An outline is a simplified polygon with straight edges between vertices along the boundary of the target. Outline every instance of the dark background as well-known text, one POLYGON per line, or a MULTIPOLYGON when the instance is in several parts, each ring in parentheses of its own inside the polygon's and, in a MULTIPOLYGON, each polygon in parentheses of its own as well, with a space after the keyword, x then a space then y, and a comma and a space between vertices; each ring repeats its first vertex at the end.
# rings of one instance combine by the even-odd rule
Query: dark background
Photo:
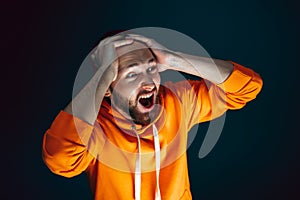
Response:
POLYGON ((91 199, 87 180, 84 174, 70 179, 60 177, 51 173, 42 161, 41 148, 43 133, 50 125, 57 113, 70 101, 73 84, 79 66, 91 48, 104 32, 115 29, 127 29, 150 26, 169 28, 183 33, 198 41, 212 57, 232 60, 249 67, 260 73, 264 81, 264 88, 257 98, 240 111, 231 111, 227 113, 225 126, 219 141, 211 153, 201 160, 197 157, 207 124, 203 124, 192 145, 188 150, 191 188, 194 199, 213 200, 226 199, 300 199, 299 188, 299 150, 298 107, 299 39, 300 7, 296 0, 228 1, 112 1, 46 1, 13 1, 2 6, 1 18, 2 36, 1 53, 3 57, 1 82, 2 88, 2 127, 3 166, 2 174, 4 187, 2 187, 1 199, 91 199))

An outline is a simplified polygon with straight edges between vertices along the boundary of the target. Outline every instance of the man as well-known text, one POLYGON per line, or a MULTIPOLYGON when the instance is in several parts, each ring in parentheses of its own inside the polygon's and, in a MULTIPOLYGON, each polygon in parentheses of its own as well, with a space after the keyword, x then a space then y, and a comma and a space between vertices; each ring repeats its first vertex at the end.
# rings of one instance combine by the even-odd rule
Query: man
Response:
POLYGON ((189 55, 169 50, 154 41, 141 35, 129 34, 122 34, 103 39, 92 54, 92 58, 98 67, 98 71, 64 110, 60 112, 49 129, 45 134, 43 144, 43 154, 45 162, 52 172, 67 177, 73 177, 83 172, 87 173, 92 191, 95 199, 114 199, 118 200, 139 199, 145 200, 162 199, 172 200, 179 199, 192 199, 190 190, 186 155, 187 133, 195 124, 214 119, 220 116, 228 109, 240 109, 249 101, 255 98, 261 89, 262 81, 259 75, 252 70, 233 62, 207 58, 189 55), (161 84, 160 71, 173 70, 200 77, 203 79, 161 84))

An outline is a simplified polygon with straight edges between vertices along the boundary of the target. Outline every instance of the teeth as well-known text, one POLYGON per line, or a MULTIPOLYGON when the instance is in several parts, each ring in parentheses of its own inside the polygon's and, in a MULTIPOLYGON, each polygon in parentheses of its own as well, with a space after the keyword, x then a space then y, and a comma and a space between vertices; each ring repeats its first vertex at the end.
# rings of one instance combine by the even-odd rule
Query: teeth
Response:
POLYGON ((140 98, 148 98, 152 96, 152 93, 149 94, 141 95, 140 98))

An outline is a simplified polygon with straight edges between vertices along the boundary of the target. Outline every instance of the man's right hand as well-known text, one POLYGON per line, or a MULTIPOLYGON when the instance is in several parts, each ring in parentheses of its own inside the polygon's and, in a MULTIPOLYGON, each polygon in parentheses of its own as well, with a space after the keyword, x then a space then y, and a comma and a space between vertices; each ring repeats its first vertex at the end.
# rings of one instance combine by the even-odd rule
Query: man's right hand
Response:
POLYGON ((88 82, 81 90, 72 100, 64 110, 69 113, 92 125, 93 125, 97 117, 103 98, 111 83, 117 78, 118 72, 118 56, 116 50, 116 48, 127 45, 133 43, 133 39, 125 39, 121 35, 109 37, 101 41, 94 51, 91 55, 93 61, 97 68, 96 72, 93 76, 88 82))
POLYGON ((128 45, 133 43, 133 39, 126 39, 125 40, 123 36, 117 35, 119 36, 114 36, 106 38, 100 42, 98 46, 96 47, 94 52, 91 55, 92 59, 97 67, 98 68, 97 72, 100 73, 98 76, 104 76, 103 72, 105 72, 105 77, 109 78, 113 81, 116 79, 118 71, 118 56, 116 50, 116 48, 123 46, 128 45))

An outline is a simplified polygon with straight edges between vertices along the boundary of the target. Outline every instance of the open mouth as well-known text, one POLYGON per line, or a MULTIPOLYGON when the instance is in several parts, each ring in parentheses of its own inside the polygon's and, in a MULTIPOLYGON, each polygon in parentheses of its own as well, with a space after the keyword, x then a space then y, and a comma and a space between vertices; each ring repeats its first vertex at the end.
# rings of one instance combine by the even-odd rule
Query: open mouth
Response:
POLYGON ((151 93, 140 95, 138 99, 139 104, 140 104, 146 109, 151 109, 153 107, 154 103, 154 92, 151 92, 151 93))

